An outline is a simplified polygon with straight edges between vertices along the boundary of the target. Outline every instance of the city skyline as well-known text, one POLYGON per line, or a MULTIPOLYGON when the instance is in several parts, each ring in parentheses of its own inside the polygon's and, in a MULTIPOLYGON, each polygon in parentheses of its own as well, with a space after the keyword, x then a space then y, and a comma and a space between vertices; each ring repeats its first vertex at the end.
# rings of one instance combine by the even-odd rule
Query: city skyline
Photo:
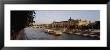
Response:
POLYGON ((49 24, 53 22, 54 21, 58 22, 63 21, 67 21, 71 16, 71 18, 77 20, 75 19, 80 19, 89 21, 93 22, 98 21, 100 21, 100 11, 98 10, 38 10, 34 12, 36 13, 35 16, 34 20, 36 24, 49 24))

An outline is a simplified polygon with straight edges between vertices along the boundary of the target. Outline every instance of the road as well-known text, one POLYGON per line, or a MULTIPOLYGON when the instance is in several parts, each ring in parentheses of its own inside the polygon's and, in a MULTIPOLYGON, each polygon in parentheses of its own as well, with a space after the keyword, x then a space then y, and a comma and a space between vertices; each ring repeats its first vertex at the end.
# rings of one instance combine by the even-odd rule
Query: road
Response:
POLYGON ((30 40, 96 40, 98 39, 94 38, 82 36, 71 34, 64 33, 60 36, 55 36, 44 32, 47 31, 41 28, 28 28, 30 27, 24 29, 24 31, 25 39, 30 40))

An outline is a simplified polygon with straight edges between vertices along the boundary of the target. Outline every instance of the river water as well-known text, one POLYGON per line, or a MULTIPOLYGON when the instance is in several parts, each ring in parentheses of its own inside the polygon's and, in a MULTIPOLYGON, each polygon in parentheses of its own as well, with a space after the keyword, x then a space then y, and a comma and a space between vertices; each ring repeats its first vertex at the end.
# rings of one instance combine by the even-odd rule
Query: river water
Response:
POLYGON ((46 30, 39 28, 28 28, 30 27, 24 29, 24 30, 26 38, 24 39, 31 40, 97 40, 97 38, 88 37, 82 36, 71 34, 64 33, 60 36, 50 35, 52 34, 45 33, 46 30))

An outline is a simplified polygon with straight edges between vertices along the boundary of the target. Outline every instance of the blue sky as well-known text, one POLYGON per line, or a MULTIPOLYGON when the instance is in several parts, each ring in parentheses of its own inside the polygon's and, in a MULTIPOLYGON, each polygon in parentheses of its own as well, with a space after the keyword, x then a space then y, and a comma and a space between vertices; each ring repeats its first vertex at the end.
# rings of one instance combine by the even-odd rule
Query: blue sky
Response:
POLYGON ((100 10, 39 10, 35 11, 36 15, 35 13, 35 18, 34 19, 35 23, 40 24, 48 24, 54 22, 52 21, 57 21, 58 22, 67 20, 71 17, 73 19, 80 19, 85 20, 86 18, 86 20, 94 22, 95 21, 100 21, 100 10))

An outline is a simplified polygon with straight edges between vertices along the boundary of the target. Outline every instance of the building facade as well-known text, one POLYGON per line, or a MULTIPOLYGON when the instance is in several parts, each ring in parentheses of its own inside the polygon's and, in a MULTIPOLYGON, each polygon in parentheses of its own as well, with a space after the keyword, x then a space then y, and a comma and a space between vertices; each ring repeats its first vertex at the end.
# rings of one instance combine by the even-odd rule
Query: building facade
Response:
POLYGON ((71 19, 71 16, 69 20, 68 18, 68 21, 55 22, 54 22, 51 24, 52 28, 75 28, 79 26, 84 25, 85 26, 89 24, 89 22, 85 20, 86 21, 84 21, 80 19, 81 20, 76 19, 78 20, 71 19))

